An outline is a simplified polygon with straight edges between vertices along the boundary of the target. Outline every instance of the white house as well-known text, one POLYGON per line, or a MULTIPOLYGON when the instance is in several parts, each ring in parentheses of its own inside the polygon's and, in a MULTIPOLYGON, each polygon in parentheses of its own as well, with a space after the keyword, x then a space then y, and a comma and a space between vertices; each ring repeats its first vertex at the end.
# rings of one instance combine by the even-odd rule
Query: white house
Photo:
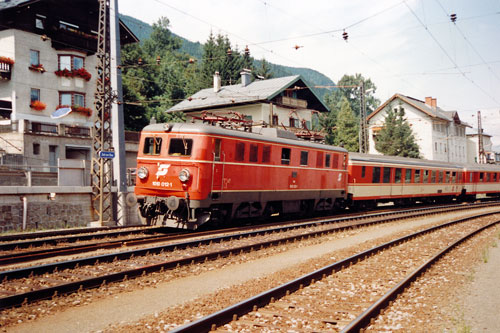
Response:
POLYGON ((410 125, 420 150, 420 155, 425 159, 450 162, 467 163, 467 139, 465 133, 466 127, 471 127, 466 123, 461 121, 456 111, 445 111, 437 106, 437 99, 430 97, 426 97, 425 102, 411 97, 399 94, 395 94, 367 117, 369 133, 369 153, 376 154, 381 154, 375 148, 375 142, 377 134, 384 125, 386 112, 390 108, 396 111, 403 109, 405 113, 405 117, 410 125))

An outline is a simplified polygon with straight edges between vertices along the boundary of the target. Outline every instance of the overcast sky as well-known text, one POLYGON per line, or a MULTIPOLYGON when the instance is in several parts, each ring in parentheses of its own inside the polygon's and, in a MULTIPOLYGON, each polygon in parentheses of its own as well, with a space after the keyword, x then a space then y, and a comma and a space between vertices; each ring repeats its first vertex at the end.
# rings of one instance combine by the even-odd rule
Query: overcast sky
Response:
POLYGON ((457 110, 461 119, 477 129, 477 111, 481 110, 483 127, 486 133, 493 135, 493 143, 500 146, 500 0, 380 0, 374 1, 362 0, 166 0, 119 0, 119 11, 153 25, 160 17, 168 17, 173 32, 189 40, 204 43, 210 32, 225 34, 241 50, 248 46, 253 57, 288 66, 316 69, 336 82, 345 74, 361 73, 373 80, 377 87, 376 96, 383 102, 397 92, 422 100, 427 96, 436 97, 438 105, 445 110, 457 110), (456 24, 451 23, 449 14, 456 14, 456 24), (344 30, 348 35, 347 43, 342 37, 344 30))

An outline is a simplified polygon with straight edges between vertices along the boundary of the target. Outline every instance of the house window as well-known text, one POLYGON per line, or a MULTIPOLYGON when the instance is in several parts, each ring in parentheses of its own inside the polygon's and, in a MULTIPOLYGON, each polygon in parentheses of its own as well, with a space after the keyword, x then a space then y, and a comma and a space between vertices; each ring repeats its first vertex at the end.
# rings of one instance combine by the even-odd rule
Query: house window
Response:
POLYGON ((318 128, 319 124, 319 113, 317 112, 312 112, 312 129, 314 129, 318 128))
POLYGON ((44 29, 44 21, 46 20, 46 16, 40 15, 41 14, 36 14, 35 23, 35 27, 38 29, 44 29))
POLYGON ((40 153, 40 144, 38 143, 33 143, 33 155, 39 155, 40 153))
POLYGON ((60 105, 72 106, 73 105, 84 107, 85 107, 85 96, 84 94, 69 92, 60 92, 60 105))
POLYGON ((73 69, 76 70, 84 67, 84 59, 82 57, 74 56, 73 57, 73 69))
POLYGON ((74 105, 76 105, 84 107, 85 105, 85 96, 82 94, 75 94, 73 95, 74 101, 74 105))
POLYGON ((30 65, 33 66, 38 66, 40 63, 40 55, 39 51, 35 50, 30 50, 30 65))
POLYGON ((435 152, 437 152, 438 148, 438 144, 439 143, 435 142, 434 149, 435 152))
POLYGON ((59 56, 59 70, 63 70, 66 69, 70 71, 72 70, 71 65, 71 56, 59 56))
POLYGON ((289 127, 293 127, 292 128, 296 127, 296 119, 292 117, 290 117, 289 120, 289 127))
POLYGON ((278 117, 278 115, 273 115, 272 118, 272 125, 277 126, 278 124, 278 120, 279 122, 278 117))
POLYGON ((31 89, 30 98, 31 102, 36 101, 40 101, 40 89, 32 88, 31 89))
POLYGON ((60 93, 60 105, 72 106, 72 93, 60 93))

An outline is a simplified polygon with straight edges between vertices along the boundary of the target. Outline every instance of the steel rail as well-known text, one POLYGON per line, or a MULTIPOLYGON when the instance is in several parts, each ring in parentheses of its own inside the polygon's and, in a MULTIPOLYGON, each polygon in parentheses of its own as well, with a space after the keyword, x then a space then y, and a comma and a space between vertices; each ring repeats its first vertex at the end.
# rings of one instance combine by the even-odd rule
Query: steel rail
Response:
MULTIPOLYGON (((321 224, 331 224, 341 222, 346 222, 374 217, 379 219, 372 220, 365 222, 359 222, 344 226, 334 226, 326 230, 315 231, 300 235, 300 237, 313 237, 331 232, 335 232, 357 227, 373 224, 389 222, 395 220, 411 218, 433 214, 442 213, 444 210, 427 208, 421 208, 390 213, 379 213, 366 216, 351 217, 347 217, 339 219, 329 219, 295 224, 266 229, 255 230, 208 238, 175 243, 171 244, 100 255, 58 262, 5 271, 0 272, 0 281, 7 279, 23 278, 31 276, 49 273, 55 270, 66 269, 71 269, 78 266, 93 265, 97 262, 109 262, 117 260, 126 260, 134 257, 171 251, 215 243, 219 243, 232 240, 236 238, 248 238, 278 232, 282 232, 302 228, 306 228, 321 224), (413 215, 406 215, 400 216, 398 215, 413 213, 413 215)), ((294 236, 282 238, 284 240, 295 240, 294 236)), ((470 209, 472 207, 459 205, 458 207, 466 209, 470 209)), ((132 239, 130 245, 138 245, 132 239)), ((128 246, 128 241, 123 243, 128 246)), ((447 209, 452 210, 457 207, 447 209)))
POLYGON ((0 244, 0 251, 13 250, 17 248, 22 248, 37 247, 45 245, 56 245, 59 243, 73 243, 81 241, 96 239, 110 237, 110 238, 149 232, 152 233, 158 232, 161 230, 166 230, 169 228, 161 227, 157 227, 153 228, 149 228, 129 230, 116 231, 100 233, 89 233, 81 235, 72 235, 60 237, 52 238, 48 238, 35 240, 31 240, 19 242, 4 243, 0 244))
MULTIPOLYGON (((354 227, 350 226, 335 227, 325 230, 273 240, 258 243, 189 257, 177 260, 172 260, 101 276, 41 289, 25 293, 0 298, 0 309, 17 306, 38 300, 46 299, 56 295, 65 294, 85 289, 98 287, 106 283, 119 281, 153 272, 206 261, 228 256, 234 253, 250 252, 256 248, 261 248, 278 245, 292 241, 308 238, 354 227)), ((41 274, 55 270, 67 268, 73 268, 82 264, 94 264, 102 259, 106 255, 64 262, 62 267, 52 264, 37 266, 37 274, 41 274)), ((0 273, 0 280, 5 281, 9 278, 17 278, 28 277, 35 274, 27 268, 0 273)), ((449 224, 457 223, 460 221, 495 214, 495 212, 489 212, 448 223, 449 224)), ((166 246, 172 249, 185 247, 189 244, 194 244, 196 241, 166 246)), ((134 251, 128 251, 125 255, 129 258, 133 256, 134 251)), ((221 240, 224 238, 238 238, 234 236, 218 237, 217 240, 221 240)), ((377 222, 368 222, 366 223, 359 223, 358 226, 375 223, 377 222)), ((141 249, 146 253, 150 253, 151 249, 141 249)), ((116 259, 122 253, 119 253, 114 255, 116 259)), ((443 226, 438 226, 428 229, 439 228, 443 226)), ((162 247, 157 247, 156 249, 161 251, 162 247)), ((210 240, 201 240, 205 243, 210 240)))
POLYGON ((111 231, 119 229, 130 229, 137 228, 150 229, 155 227, 147 226, 135 225, 137 226, 122 226, 100 227, 74 228, 58 230, 46 231, 39 231, 24 233, 18 233, 0 236, 0 242, 31 239, 46 237, 61 236, 68 235, 72 235, 104 231, 111 231))
MULTIPOLYGON (((190 237, 209 236, 207 235, 226 233, 236 231, 255 229, 255 226, 246 226, 244 227, 200 232, 187 234, 180 232, 180 236, 173 234, 158 236, 145 236, 132 239, 111 241, 63 247, 16 253, 4 255, 0 255, 0 266, 31 261, 53 257, 67 255, 76 254, 94 251, 101 249, 105 249, 118 248, 124 246, 131 246, 164 241, 173 240, 185 237, 190 237)), ((329 223, 336 222, 343 222, 357 219, 381 216, 403 214, 411 212, 416 210, 402 210, 404 211, 387 212, 368 214, 362 217, 358 216, 352 217, 346 217, 320 221, 317 220, 305 222, 307 224, 329 223)), ((263 226, 262 229, 268 229, 274 225, 283 225, 282 222, 263 226)), ((304 222, 295 224, 298 226, 305 223, 304 222)), ((454 209, 456 208, 447 206, 446 208, 454 209)), ((439 208, 426 208, 430 210, 439 208)), ((462 208, 463 206, 457 206, 462 208)))
POLYGON ((253 311, 265 306, 272 302, 324 278, 328 276, 380 252, 428 233, 459 223, 465 222, 469 220, 495 214, 497 213, 486 213, 478 215, 459 219, 437 226, 431 227, 421 231, 402 237, 359 253, 321 268, 317 270, 264 292, 195 321, 169 331, 174 333, 187 332, 207 332, 225 324, 253 311))
POLYGON ((367 309, 344 328, 340 332, 358 332, 362 329, 367 327, 371 323, 372 319, 376 318, 384 308, 388 307, 391 303, 394 300, 409 287, 415 280, 426 272, 429 268, 450 251, 465 241, 484 230, 500 223, 500 219, 470 233, 447 247, 419 267, 375 302, 367 309))

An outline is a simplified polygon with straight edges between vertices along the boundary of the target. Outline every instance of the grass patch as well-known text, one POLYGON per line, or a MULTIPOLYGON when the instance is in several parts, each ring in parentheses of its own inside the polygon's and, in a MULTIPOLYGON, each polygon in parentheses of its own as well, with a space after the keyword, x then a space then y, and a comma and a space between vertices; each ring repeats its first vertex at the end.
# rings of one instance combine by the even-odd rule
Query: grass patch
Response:
POLYGON ((489 248, 484 248, 481 254, 482 261, 485 263, 488 263, 489 259, 489 248))

